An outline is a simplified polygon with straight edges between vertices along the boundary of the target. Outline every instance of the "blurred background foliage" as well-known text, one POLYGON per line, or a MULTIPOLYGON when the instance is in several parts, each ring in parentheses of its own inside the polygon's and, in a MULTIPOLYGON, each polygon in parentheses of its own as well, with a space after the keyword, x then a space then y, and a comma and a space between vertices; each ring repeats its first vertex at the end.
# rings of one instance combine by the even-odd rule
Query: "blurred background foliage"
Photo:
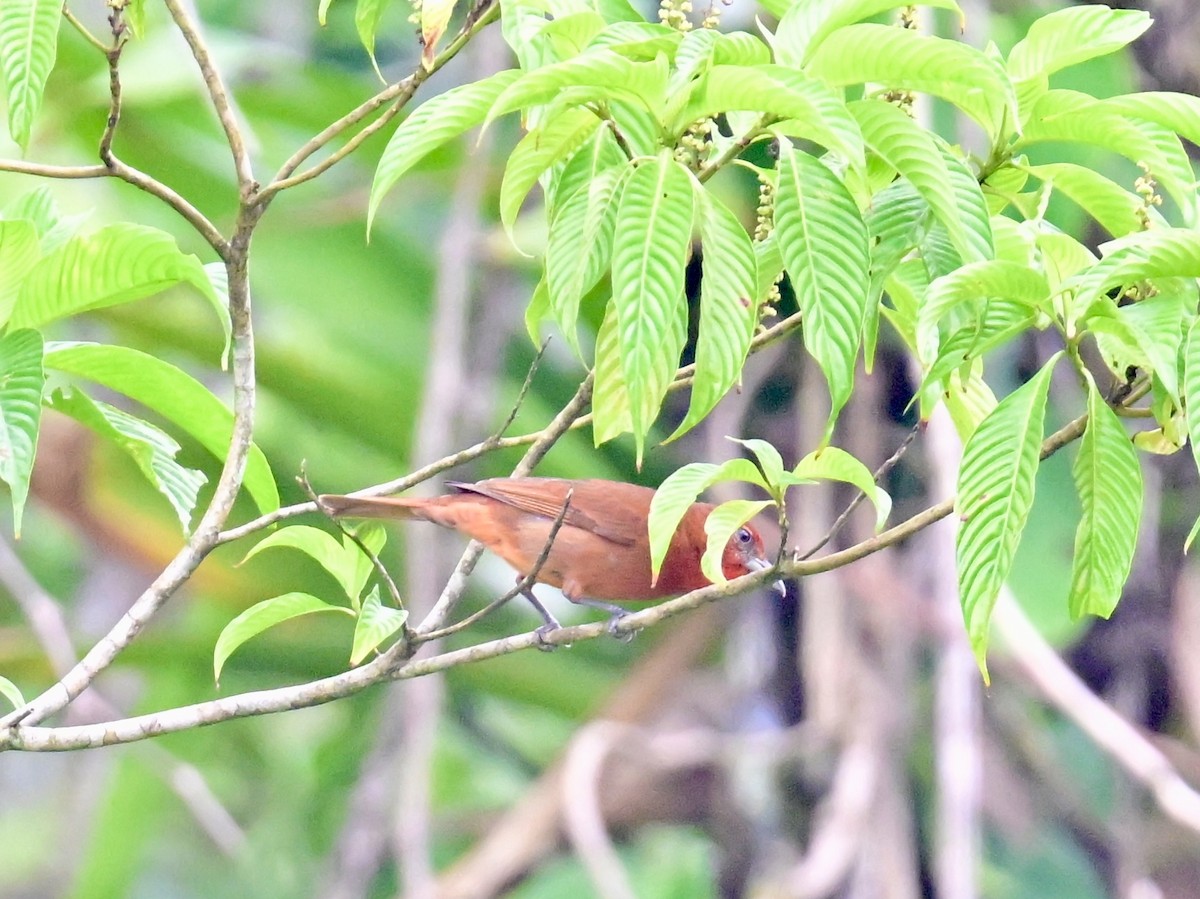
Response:
MULTIPOLYGON (((572 737, 590 726, 616 747, 598 795, 635 894, 648 899, 745 894, 875 896, 928 896, 936 857, 933 697, 940 624, 921 595, 936 564, 920 538, 878 562, 800 585, 784 602, 757 595, 706 609, 624 644, 597 640, 552 654, 524 653, 452 670, 444 682, 429 774, 431 849, 448 895, 586 896, 596 889, 577 853, 535 815, 562 802, 552 771, 572 737), (884 734, 864 846, 853 850, 847 874, 822 892, 787 891, 782 873, 803 864, 850 732, 865 725, 884 734), (488 877, 487 846, 508 847, 514 875, 488 877), (836 707, 856 680, 876 686, 872 699, 836 707), (606 715, 636 730, 634 737, 594 729, 606 715)), ((0 756, 0 896, 388 896, 406 889, 400 819, 422 806, 405 791, 407 712, 399 685, 309 710, 233 723, 86 754, 0 756)), ((364 223, 368 185, 385 138, 379 136, 326 175, 281 196, 255 236, 252 268, 260 393, 256 439, 273 464, 285 504, 304 499, 294 479, 304 465, 316 489, 337 493, 386 480, 429 462, 413 451, 431 350, 440 249, 464 171, 483 167, 483 238, 472 252, 469 364, 451 421, 456 446, 490 435, 511 409, 535 352, 522 323, 535 267, 511 248, 495 221, 496 191, 515 122, 436 153, 387 200, 368 243, 364 223)), ((1200 842, 1164 822, 1074 725, 1048 710, 999 651, 983 711, 984 857, 980 894, 990 897, 1196 896, 1200 842)), ((1190 465, 1168 458, 1148 468, 1148 513, 1134 575, 1113 622, 1067 622, 1063 608, 1075 517, 1067 458, 1047 463, 1011 585, 1025 609, 1092 685, 1163 744, 1185 771, 1199 776, 1200 689, 1191 655, 1200 608, 1195 572, 1178 551, 1198 502, 1190 465)), ((179 546, 178 522, 126 457, 61 418, 47 418, 19 558, 62 607, 80 649, 102 634, 179 546)), ((319 677, 345 669, 352 624, 317 615, 276 628, 237 651, 214 687, 211 650, 222 626, 254 601, 292 589, 335 599, 329 576, 296 553, 267 553, 238 568, 251 540, 221 548, 100 684, 125 715, 319 677)), ((354 4, 334 3, 322 29, 313 3, 209 1, 197 10, 253 140, 256 165, 270 173, 301 143, 379 88, 353 27, 354 4)), ((236 191, 223 139, 178 36, 151 3, 148 33, 124 54, 125 113, 116 149, 227 226, 236 191)), ((796 459, 820 432, 819 381, 793 342, 754 357, 743 389, 679 445, 653 450, 637 473, 629 440, 593 449, 588 430, 567 434, 538 472, 658 482, 680 462, 731 454, 724 433, 767 437, 796 459)), ((195 298, 167 295, 73 319, 54 337, 118 342, 166 357, 222 392, 219 329, 195 298)), ((28 159, 73 164, 93 159, 107 104, 107 75, 97 54, 67 27, 28 159)), ((1106 58, 1055 76, 1101 97, 1153 85, 1195 93, 1199 19, 1190 2, 1149 3, 1158 22, 1133 55, 1106 58)), ((875 374, 862 380, 837 441, 872 465, 887 457, 913 424, 903 409, 913 389, 900 357, 883 346, 875 374)), ((115 181, 52 182, 0 176, 0 206, 39 186, 93 225, 132 220, 164 228, 208 262, 203 245, 164 206, 115 181)), ((584 371, 561 340, 552 342, 510 434, 538 429, 571 394, 584 371)), ((18 607, 0 597, 0 671, 32 695, 55 678, 18 607)), ((969 5, 969 39, 1011 46, 1046 4, 1001 0, 969 5)), ((376 56, 390 80, 413 70, 419 50, 403 3, 389 8, 376 56)), ((495 27, 423 88, 417 102, 504 63, 495 27)), ((920 439, 888 484, 903 515, 937 499, 920 439)), ((537 619, 516 602, 451 640, 453 646, 528 629, 537 619)), ((398 573, 409 563, 448 574, 460 545, 407 562, 396 529, 383 558, 398 573)), ((507 473, 517 456, 498 452, 450 474, 462 481, 507 473)), ((510 574, 487 561, 473 578, 474 603, 508 588, 510 574)), ((792 515, 820 535, 840 495, 830 491, 792 515)), ((1008 352, 1014 385, 1046 355, 1033 338, 1008 352)), ((1074 159, 1132 184, 1131 166, 1073 148, 1074 159)), ((1052 209, 1052 220, 1083 238, 1086 220, 1076 209, 1052 209)), ((181 461, 216 477, 216 465, 198 446, 185 446, 181 461)), ((752 219, 755 199, 751 184, 726 200, 752 219)), ((737 2, 725 22, 751 28, 755 7, 737 2)), ((686 407, 679 395, 663 417, 665 436, 686 407)), ((101 4, 77 12, 99 24, 101 4)))

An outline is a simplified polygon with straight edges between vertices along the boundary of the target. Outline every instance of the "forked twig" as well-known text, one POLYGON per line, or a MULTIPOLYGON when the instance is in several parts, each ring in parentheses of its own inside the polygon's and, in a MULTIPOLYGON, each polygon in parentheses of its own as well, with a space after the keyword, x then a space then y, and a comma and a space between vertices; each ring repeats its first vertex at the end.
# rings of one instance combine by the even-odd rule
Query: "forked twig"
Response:
POLYGON ((480 620, 517 596, 525 593, 536 583, 537 577, 548 558, 568 512, 573 494, 573 489, 569 489, 562 506, 554 520, 542 550, 528 573, 518 580, 515 586, 500 597, 458 622, 438 629, 423 633, 415 631, 412 642, 416 645, 445 637, 458 632, 480 620))

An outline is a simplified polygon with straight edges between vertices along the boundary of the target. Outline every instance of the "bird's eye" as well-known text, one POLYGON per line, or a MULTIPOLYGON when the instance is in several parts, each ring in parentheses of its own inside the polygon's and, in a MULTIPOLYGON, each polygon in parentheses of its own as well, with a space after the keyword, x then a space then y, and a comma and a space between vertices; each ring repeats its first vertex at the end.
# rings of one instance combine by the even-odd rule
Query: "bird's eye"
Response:
POLYGON ((735 538, 739 544, 747 545, 753 542, 753 537, 748 528, 742 527, 735 534, 735 538))

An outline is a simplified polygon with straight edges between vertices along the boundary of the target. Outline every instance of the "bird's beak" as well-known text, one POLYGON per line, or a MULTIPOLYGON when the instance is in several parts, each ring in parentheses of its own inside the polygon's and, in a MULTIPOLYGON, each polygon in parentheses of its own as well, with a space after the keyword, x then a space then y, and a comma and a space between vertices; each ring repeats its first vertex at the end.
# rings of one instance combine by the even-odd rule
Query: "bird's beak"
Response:
MULTIPOLYGON (((763 558, 754 557, 747 560, 746 566, 753 572, 765 570, 769 569, 773 566, 771 562, 763 558)), ((786 596, 786 589, 783 579, 775 580, 771 585, 771 589, 781 596, 786 596)))

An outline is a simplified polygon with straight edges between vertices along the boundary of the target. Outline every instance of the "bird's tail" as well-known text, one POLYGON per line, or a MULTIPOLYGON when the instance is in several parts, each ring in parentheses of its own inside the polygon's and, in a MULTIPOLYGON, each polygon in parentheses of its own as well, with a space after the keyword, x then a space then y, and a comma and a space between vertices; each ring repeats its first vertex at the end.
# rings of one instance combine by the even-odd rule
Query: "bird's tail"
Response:
POLYGON ((349 517, 428 520, 427 509, 430 500, 413 497, 362 497, 338 495, 319 495, 318 500, 321 507, 329 513, 338 517, 349 517))

